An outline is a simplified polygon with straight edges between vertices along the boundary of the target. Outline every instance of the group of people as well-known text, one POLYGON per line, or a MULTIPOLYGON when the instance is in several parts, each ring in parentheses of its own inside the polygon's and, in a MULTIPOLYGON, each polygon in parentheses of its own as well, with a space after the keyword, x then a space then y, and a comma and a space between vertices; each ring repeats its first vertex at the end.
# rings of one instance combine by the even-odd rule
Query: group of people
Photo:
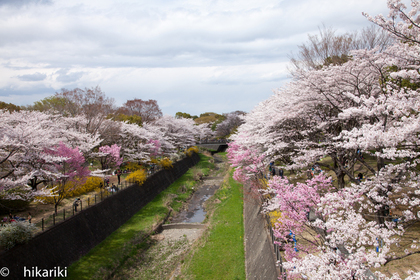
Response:
POLYGON ((156 168, 156 164, 152 163, 151 165, 150 163, 150 168, 148 170, 148 174, 150 175, 154 173, 156 168))
POLYGON ((117 186, 116 187, 114 183, 112 183, 111 187, 108 188, 108 191, 112 193, 119 191, 119 188, 117 186))
POLYGON ((323 171, 318 164, 313 165, 308 171, 307 169, 307 177, 308 179, 312 179, 316 174, 319 174, 323 172, 323 171))
POLYGON ((4 226, 8 223, 23 221, 28 221, 30 224, 32 221, 32 216, 30 212, 28 212, 28 214, 27 219, 14 215, 13 216, 10 212, 8 216, 3 218, 2 223, 3 227, 4 226))
POLYGON ((274 166, 274 162, 270 162, 269 167, 269 173, 267 175, 267 179, 270 179, 270 176, 274 176, 276 175, 282 177, 280 178, 284 178, 284 172, 282 168, 277 168, 274 166))
MULTIPOLYGON (((120 169, 116 170, 114 173, 116 176, 117 174, 118 184, 119 186, 121 183, 121 176, 123 173, 123 171, 120 169)), ((105 188, 109 188, 110 180, 109 176, 108 178, 107 176, 104 180, 104 184, 105 188)), ((126 170, 124 170, 124 174, 125 173, 128 171, 126 170)), ((102 189, 102 184, 101 187, 102 189)), ((112 185, 114 185, 113 183, 112 185)))

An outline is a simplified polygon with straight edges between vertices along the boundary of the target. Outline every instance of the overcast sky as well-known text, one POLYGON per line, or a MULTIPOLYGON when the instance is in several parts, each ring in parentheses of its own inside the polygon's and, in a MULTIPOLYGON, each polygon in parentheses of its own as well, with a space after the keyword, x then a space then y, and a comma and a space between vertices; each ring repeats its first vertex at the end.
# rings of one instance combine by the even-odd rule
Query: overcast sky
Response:
POLYGON ((322 25, 335 28, 338 34, 361 29, 370 25, 362 12, 373 15, 389 13, 384 0, 192 0, 0 0, 0 101, 22 105, 27 105, 51 95, 63 88, 69 89, 99 86, 106 95, 114 98, 118 106, 130 99, 156 99, 164 114, 173 115, 179 111, 195 114, 210 112, 225 113, 237 110, 249 111, 272 94, 273 89, 279 88, 287 82, 289 76, 287 68, 290 52, 296 52, 298 45, 307 42, 307 34, 315 34, 322 25))

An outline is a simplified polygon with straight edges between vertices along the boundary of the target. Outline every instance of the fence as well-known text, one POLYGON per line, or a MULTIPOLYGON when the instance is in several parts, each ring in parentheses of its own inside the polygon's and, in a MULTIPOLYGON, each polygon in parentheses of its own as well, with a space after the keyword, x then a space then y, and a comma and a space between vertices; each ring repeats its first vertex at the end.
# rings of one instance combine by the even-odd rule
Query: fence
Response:
MULTIPOLYGON (((105 188, 101 188, 100 190, 93 192, 79 199, 76 207, 74 204, 65 206, 57 206, 57 212, 51 214, 47 217, 42 218, 38 220, 34 223, 36 227, 35 233, 37 234, 43 232, 49 228, 54 226, 77 214, 83 210, 88 208, 101 202, 110 196, 114 195, 123 190, 133 185, 135 181, 131 180, 123 180, 120 185, 116 185, 117 188, 112 191, 105 188)), ((153 172, 147 172, 148 178, 163 169, 157 166, 153 170, 153 172)))
POLYGON ((283 267, 283 262, 282 257, 280 251, 281 251, 281 247, 282 246, 278 245, 278 241, 274 235, 273 228, 272 230, 270 218, 267 214, 266 216, 267 224, 268 226, 272 244, 273 244, 274 252, 274 253, 276 257, 277 263, 280 269, 280 274, 282 278, 282 279, 286 280, 287 278, 286 271, 283 267))
POLYGON ((102 189, 79 200, 77 206, 73 205, 63 206, 57 208, 57 213, 53 213, 46 218, 42 218, 35 223, 36 227, 37 227, 36 232, 38 233, 44 231, 53 226, 73 216, 79 212, 101 202, 106 198, 132 185, 132 182, 123 181, 122 184, 118 185, 118 190, 115 192, 111 192, 106 189, 102 189))

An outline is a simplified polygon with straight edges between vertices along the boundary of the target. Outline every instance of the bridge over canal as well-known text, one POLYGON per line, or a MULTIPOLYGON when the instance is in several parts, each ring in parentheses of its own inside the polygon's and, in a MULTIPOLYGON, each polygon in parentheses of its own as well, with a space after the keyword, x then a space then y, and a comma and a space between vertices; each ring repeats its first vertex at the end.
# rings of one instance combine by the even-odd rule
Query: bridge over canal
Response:
POLYGON ((195 144, 199 147, 202 147, 206 149, 211 150, 212 154, 220 152, 225 152, 228 147, 228 144, 225 142, 206 142, 204 143, 199 143, 195 144))

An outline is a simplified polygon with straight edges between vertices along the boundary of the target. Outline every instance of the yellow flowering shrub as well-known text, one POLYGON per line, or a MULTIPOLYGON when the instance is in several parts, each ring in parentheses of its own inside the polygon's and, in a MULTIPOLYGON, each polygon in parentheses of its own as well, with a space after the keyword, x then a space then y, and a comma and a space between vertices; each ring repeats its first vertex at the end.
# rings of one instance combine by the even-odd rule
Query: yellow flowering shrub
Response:
POLYGON ((278 219, 282 217, 282 213, 280 211, 276 210, 275 211, 269 212, 269 215, 268 213, 270 220, 271 225, 274 229, 275 228, 275 224, 278 223, 278 219))
POLYGON ((137 164, 139 163, 129 162, 126 166, 126 168, 130 170, 131 171, 136 171, 142 169, 141 165, 137 164))
POLYGON ((259 186, 263 189, 267 189, 268 185, 268 180, 265 178, 261 178, 257 181, 259 181, 259 186))
POLYGON ((191 147, 185 152, 187 156, 191 157, 194 153, 198 153, 199 151, 198 147, 196 146, 192 146, 194 147, 191 147))
POLYGON ((103 179, 98 177, 89 177, 84 184, 76 188, 72 191, 71 192, 70 197, 79 196, 86 193, 99 189, 103 183, 103 179))
MULTIPOLYGON (((99 189, 101 185, 102 182, 103 185, 103 179, 98 177, 89 177, 84 184, 77 186, 77 182, 67 182, 65 186, 60 190, 56 189, 53 190, 56 192, 62 192, 66 193, 65 197, 69 198, 72 197, 79 196, 86 193, 99 189)), ((54 198, 54 196, 44 196, 40 197, 35 198, 43 203, 49 204, 53 204, 55 203, 54 198)))
POLYGON ((158 164, 165 169, 168 169, 173 167, 172 162, 169 158, 165 157, 166 158, 161 159, 159 163, 158 164))
POLYGON ((142 185, 146 180, 147 178, 147 174, 145 170, 143 169, 141 169, 130 173, 126 178, 126 180, 133 181, 137 183, 138 185, 142 185))

